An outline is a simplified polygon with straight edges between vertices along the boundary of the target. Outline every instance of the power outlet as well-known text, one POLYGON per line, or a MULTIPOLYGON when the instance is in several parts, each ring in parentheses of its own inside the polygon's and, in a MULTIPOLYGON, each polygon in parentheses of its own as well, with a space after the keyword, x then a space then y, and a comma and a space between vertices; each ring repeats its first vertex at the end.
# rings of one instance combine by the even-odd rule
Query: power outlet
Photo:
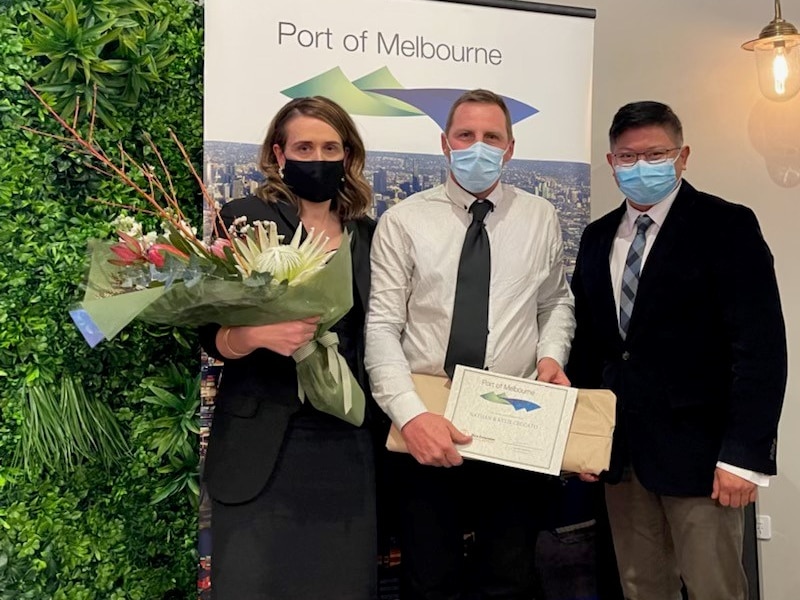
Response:
POLYGON ((757 539, 762 540, 771 540, 771 520, 770 516, 766 515, 757 515, 756 520, 756 533, 757 539))

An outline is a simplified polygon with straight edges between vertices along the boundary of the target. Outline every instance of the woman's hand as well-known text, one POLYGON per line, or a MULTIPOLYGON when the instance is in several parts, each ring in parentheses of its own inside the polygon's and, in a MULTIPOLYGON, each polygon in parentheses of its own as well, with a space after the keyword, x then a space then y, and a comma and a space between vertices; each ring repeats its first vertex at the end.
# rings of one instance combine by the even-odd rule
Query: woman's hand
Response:
POLYGON ((268 349, 284 356, 290 356, 298 349, 313 339, 320 317, 311 317, 301 320, 284 322, 261 326, 251 327, 250 334, 255 346, 268 349))
POLYGON ((259 326, 225 327, 221 328, 217 336, 217 342, 218 350, 225 356, 229 358, 242 358, 258 348, 265 348, 284 356, 290 356, 298 349, 313 339, 319 322, 319 317, 311 317, 301 320, 289 321, 259 326))

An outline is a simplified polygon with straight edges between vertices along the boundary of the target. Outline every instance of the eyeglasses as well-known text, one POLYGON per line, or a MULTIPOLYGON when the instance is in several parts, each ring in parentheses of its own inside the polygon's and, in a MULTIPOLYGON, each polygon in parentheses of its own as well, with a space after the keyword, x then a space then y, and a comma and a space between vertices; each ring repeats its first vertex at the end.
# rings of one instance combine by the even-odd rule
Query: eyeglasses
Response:
POLYGON ((612 153, 617 165, 624 166, 633 166, 641 155, 648 164, 657 164, 665 162, 669 158, 669 154, 676 150, 681 150, 683 147, 676 147, 672 148, 659 148, 642 152, 628 152, 612 153))

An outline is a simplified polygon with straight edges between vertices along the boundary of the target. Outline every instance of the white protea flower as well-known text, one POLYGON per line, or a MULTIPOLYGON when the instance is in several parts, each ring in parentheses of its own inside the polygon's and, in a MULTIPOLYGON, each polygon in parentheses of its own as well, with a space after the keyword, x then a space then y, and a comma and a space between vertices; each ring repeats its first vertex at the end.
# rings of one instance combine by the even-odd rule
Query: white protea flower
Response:
POLYGON ((281 244, 282 236, 278 235, 275 222, 255 222, 251 233, 243 239, 235 238, 236 249, 239 255, 237 269, 247 278, 253 273, 270 273, 276 282, 288 281, 289 286, 295 286, 304 281, 325 265, 332 255, 324 250, 329 238, 322 236, 316 236, 313 228, 301 245, 302 224, 298 227, 290 244, 281 244))

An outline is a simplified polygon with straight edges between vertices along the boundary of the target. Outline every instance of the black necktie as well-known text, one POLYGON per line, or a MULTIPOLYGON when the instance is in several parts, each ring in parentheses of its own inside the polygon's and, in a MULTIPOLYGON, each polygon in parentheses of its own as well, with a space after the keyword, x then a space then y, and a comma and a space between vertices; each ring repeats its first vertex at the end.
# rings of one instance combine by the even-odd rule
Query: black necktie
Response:
POLYGON ((479 368, 484 368, 488 330, 488 318, 491 263, 490 244, 484 221, 485 217, 493 208, 493 204, 487 200, 473 202, 469 209, 474 217, 466 232, 459 263, 451 328, 444 369, 452 380, 454 369, 457 364, 479 368))

